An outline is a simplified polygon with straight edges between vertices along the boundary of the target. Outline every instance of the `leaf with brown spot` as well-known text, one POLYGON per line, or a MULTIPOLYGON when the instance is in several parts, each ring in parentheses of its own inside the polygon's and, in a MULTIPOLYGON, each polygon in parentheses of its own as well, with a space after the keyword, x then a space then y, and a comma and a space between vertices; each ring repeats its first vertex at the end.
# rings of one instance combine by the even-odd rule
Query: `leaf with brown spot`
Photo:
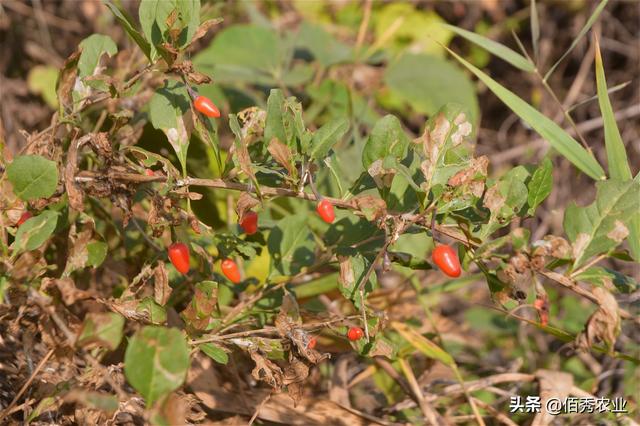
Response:
POLYGON ((354 197, 353 202, 357 209, 361 210, 365 215, 366 218, 371 221, 376 221, 385 217, 387 213, 387 206, 385 201, 380 198, 369 195, 362 196, 354 197))
POLYGON ((182 313, 183 316, 189 325, 198 330, 204 330, 208 325, 216 308, 217 304, 218 284, 212 281, 203 281, 195 285, 194 294, 191 302, 182 313))

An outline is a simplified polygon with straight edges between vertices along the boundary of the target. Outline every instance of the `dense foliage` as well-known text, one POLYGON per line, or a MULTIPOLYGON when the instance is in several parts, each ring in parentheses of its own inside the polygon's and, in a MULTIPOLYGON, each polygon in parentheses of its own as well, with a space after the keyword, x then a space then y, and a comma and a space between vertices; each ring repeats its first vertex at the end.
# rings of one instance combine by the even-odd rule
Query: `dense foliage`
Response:
MULTIPOLYGON (((237 24, 196 0, 142 0, 135 20, 117 1, 103 3, 129 37, 127 47, 100 33, 86 37, 60 70, 50 103, 57 108, 49 128, 30 134, 24 150, 2 159, 0 299, 0 318, 21 305, 37 307, 39 339, 79 362, 78 371, 92 371, 43 396, 30 415, 31 420, 66 402, 90 408, 95 423, 108 421, 133 391, 144 399, 143 418, 159 425, 203 418, 193 413, 198 401, 184 396, 197 387, 188 376, 209 357, 219 367, 239 372, 305 406, 305 386, 317 368, 325 375, 332 355, 355 351, 390 405, 401 402, 405 392, 412 402, 374 415, 417 424, 448 424, 447 398, 475 423, 495 415, 496 397, 475 392, 469 380, 489 375, 465 368, 465 343, 439 332, 431 310, 446 296, 480 281, 488 288, 493 306, 465 307, 470 326, 497 330, 495 340, 518 333, 516 320, 588 355, 623 360, 631 371, 639 362, 637 339, 616 342, 622 326, 638 327, 637 306, 622 306, 617 297, 637 292, 636 280, 602 263, 610 259, 637 263, 640 258, 640 175, 633 176, 608 96, 600 49, 594 37, 598 101, 602 114, 608 167, 604 167, 584 144, 481 69, 487 52, 546 85, 557 64, 544 76, 526 52, 519 53, 484 36, 445 23, 437 14, 403 3, 374 4, 373 41, 359 34, 353 43, 342 41, 312 17, 286 29, 275 30, 254 4, 247 4, 253 23, 237 24), (490 174, 490 158, 475 152, 481 114, 473 76, 555 149, 540 164, 522 164, 490 174), (588 206, 566 200, 562 234, 533 235, 527 224, 554 189, 554 156, 561 156, 594 182, 594 198, 588 206), (456 384, 423 394, 413 372, 427 362, 442 365, 456 384), (394 309, 393 294, 409 292, 420 313, 394 309), (448 48, 454 35, 469 42, 475 57, 465 59, 448 48), (570 306, 578 297, 590 302, 591 310, 573 317, 570 306), (421 46, 421 52, 407 50, 407 39, 421 46), (398 280, 398 292, 387 291, 398 280)), ((531 366, 513 381, 538 382, 540 389, 574 385, 562 372, 551 381, 542 368, 559 370, 554 364, 531 366)), ((346 28, 360 29, 360 2, 350 2, 333 18, 346 28)), ((585 38, 607 2, 596 7, 578 37, 585 38)), ((627 409, 635 412, 637 401, 630 399, 627 409)))

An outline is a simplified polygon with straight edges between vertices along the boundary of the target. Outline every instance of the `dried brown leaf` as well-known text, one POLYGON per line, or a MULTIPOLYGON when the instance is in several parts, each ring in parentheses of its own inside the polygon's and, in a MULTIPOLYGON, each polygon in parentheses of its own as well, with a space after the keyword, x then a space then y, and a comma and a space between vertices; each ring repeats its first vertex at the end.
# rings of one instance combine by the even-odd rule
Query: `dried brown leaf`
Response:
POLYGON ((69 306, 74 304, 79 300, 85 300, 93 297, 92 293, 88 291, 77 289, 73 280, 69 277, 58 279, 46 277, 42 281, 42 290, 50 290, 54 288, 57 288, 65 305, 69 306))
POLYGON ((564 401, 571 391, 573 384, 573 376, 569 373, 559 371, 543 370, 538 370, 535 374, 539 384, 539 391, 541 402, 541 411, 537 413, 532 423, 532 426, 538 426, 549 425, 556 417, 558 413, 550 413, 547 409, 547 402, 554 397, 560 401, 564 401))
POLYGON ((269 143, 268 150, 272 157, 282 166, 286 169, 289 175, 293 178, 297 177, 297 172, 293 164, 293 156, 291 151, 289 147, 274 137, 269 143))
POLYGON ((172 293, 172 289, 169 284, 168 274, 166 270, 165 264, 163 261, 159 261, 157 265, 154 269, 154 298, 155 302, 159 304, 164 306, 167 302, 172 293))
POLYGON ((191 45, 196 41, 205 36, 210 29, 215 26, 221 23, 224 20, 221 18, 213 18, 215 19, 210 19, 201 23, 190 42, 191 45))
POLYGON ((584 332, 577 337, 577 342, 578 346, 584 349, 588 349, 598 342, 604 343, 610 354, 613 353, 613 349, 618 335, 620 331, 621 323, 619 314, 618 303, 613 295, 604 288, 598 287, 594 287, 592 291, 593 296, 598 300, 599 308, 588 319, 584 332))
POLYGON ((252 209, 260 204, 260 201, 254 197, 250 193, 244 192, 240 194, 236 207, 236 213, 238 217, 238 222, 242 222, 246 213, 252 209))
POLYGON ((275 390, 280 390, 283 383, 283 373, 280 367, 260 354, 256 350, 252 350, 249 352, 252 359, 255 363, 255 367, 252 371, 252 377, 259 381, 263 381, 271 386, 275 390))

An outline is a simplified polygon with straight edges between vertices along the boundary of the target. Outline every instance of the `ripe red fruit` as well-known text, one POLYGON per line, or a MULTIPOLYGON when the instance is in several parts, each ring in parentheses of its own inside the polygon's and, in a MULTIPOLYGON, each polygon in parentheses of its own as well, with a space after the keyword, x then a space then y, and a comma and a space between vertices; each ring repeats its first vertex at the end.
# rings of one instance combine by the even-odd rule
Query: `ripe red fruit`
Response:
POLYGON ((361 339, 364 335, 364 334, 363 330, 359 327, 350 327, 347 333, 347 336, 350 341, 356 341, 361 339))
POLYGON ((332 223, 335 219, 335 215, 334 208, 330 201, 326 199, 322 199, 317 205, 317 212, 324 222, 328 223, 332 223))
POLYGON ((174 266, 180 273, 185 274, 189 271, 189 250, 187 245, 183 243, 175 243, 168 247, 168 255, 171 262, 174 266))
POLYGON ((236 284, 241 282, 241 275, 237 264, 231 259, 227 258, 222 261, 221 266, 222 271, 225 276, 231 281, 236 284))
POLYGON ((245 214, 242 221, 240 225, 244 231, 247 235, 251 235, 256 233, 258 229, 257 220, 258 222, 258 213, 251 211, 245 214))
POLYGON ((461 274, 461 268, 459 260, 455 251, 450 245, 439 245, 432 251, 432 260, 442 272, 450 277, 459 277, 461 274))
POLYGON ((317 340, 316 337, 311 337, 309 340, 307 345, 308 349, 313 349, 315 348, 317 344, 317 340))
POLYGON ((209 98, 202 96, 198 96, 194 101, 194 105, 197 111, 209 117, 216 118, 220 117, 220 111, 216 106, 209 98))
POLYGON ((25 222, 32 217, 33 217, 32 213, 28 211, 25 211, 21 216, 18 221, 16 225, 17 226, 19 227, 20 226, 25 222))

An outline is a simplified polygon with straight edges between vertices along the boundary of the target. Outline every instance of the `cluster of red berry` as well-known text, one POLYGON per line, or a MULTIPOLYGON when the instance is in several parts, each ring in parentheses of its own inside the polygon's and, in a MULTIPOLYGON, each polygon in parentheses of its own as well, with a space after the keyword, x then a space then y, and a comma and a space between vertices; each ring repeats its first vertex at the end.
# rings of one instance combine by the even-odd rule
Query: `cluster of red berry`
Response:
MULTIPOLYGON (((456 253, 450 245, 437 245, 432 253, 432 260, 443 273, 451 277, 459 277, 461 273, 461 266, 456 253)), ((179 242, 171 245, 168 250, 168 255, 171 262, 180 273, 185 274, 189 271, 189 250, 186 244, 179 242)), ((212 101, 205 97, 191 93, 194 100, 194 106, 197 111, 209 117, 216 118, 220 117, 220 111, 212 101)), ((316 207, 316 211, 322 220, 329 224, 334 222, 335 218, 334 206, 330 201, 324 198, 320 198, 316 207)), ((241 282, 242 278, 238 265, 230 258, 225 258, 221 264, 221 269, 224 275, 235 284, 241 282)), ((239 224, 247 235, 254 235, 258 230, 258 213, 249 210, 242 218, 239 224)), ((351 341, 359 341, 364 335, 363 329, 354 326, 348 329, 347 338, 351 341)), ((306 345, 312 350, 317 345, 317 339, 313 336, 306 345)), ((153 175, 153 171, 146 171, 148 175, 153 175)))

